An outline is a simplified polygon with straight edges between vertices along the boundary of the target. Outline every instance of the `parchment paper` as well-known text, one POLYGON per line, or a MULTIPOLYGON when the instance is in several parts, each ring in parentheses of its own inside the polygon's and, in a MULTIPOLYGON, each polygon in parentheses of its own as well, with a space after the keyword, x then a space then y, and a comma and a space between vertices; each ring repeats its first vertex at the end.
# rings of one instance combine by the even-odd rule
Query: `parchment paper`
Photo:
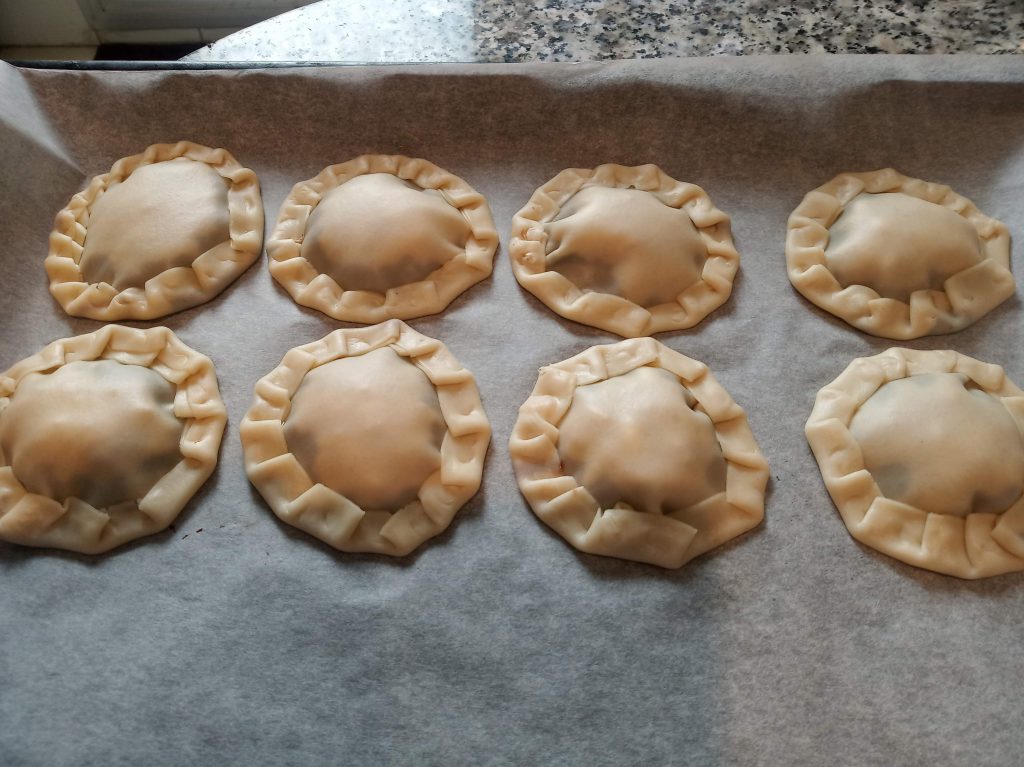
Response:
MULTIPOLYGON (((906 174, 947 183, 1010 226, 1019 275, 1024 231, 1024 69, 1020 58, 755 58, 569 65, 382 67, 186 73, 100 73, 0 69, 0 371, 56 338, 96 330, 100 323, 68 318, 48 294, 42 263, 53 216, 89 177, 152 143, 187 139, 228 149, 260 175, 269 232, 286 191, 326 166, 368 151, 423 156, 465 178, 489 199, 502 239, 493 277, 465 294, 443 314, 410 323, 444 342, 476 374, 494 433, 482 490, 444 534, 404 560, 339 554, 276 520, 245 478, 237 430, 257 379, 276 366, 287 349, 321 337, 340 324, 295 305, 259 263, 214 302, 165 320, 185 341, 214 359, 230 419, 217 472, 168 532, 99 558, 0 545, 0 758, 3 765, 414 764, 1012 765, 1024 754, 1024 576, 966 582, 907 567, 852 541, 826 493, 802 432, 816 392, 852 360, 892 345, 862 334, 807 304, 787 283, 783 254, 786 217, 805 193, 841 171, 894 166, 906 174), (676 572, 577 553, 535 519, 517 492, 506 448, 510 429, 540 367, 616 337, 559 319, 516 285, 506 257, 511 216, 538 186, 562 169, 655 162, 673 177, 700 184, 732 219, 742 267, 730 302, 691 331, 659 335, 659 341, 705 362, 744 408, 772 469, 765 525, 676 572)), ((951 348, 1004 366, 1017 384, 1024 384, 1022 306, 1016 297, 961 334, 912 342, 915 348, 951 348)))

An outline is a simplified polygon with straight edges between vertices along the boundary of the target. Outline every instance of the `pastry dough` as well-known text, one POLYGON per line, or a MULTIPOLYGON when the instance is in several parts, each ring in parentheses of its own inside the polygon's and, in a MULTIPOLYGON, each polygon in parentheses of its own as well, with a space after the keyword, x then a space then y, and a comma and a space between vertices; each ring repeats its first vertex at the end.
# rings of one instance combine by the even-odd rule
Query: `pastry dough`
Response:
POLYGON ((808 194, 790 217, 786 251, 790 282, 810 301, 861 330, 882 337, 904 340, 962 330, 1015 293, 1015 282, 1009 270, 1009 236, 1005 225, 982 214, 970 201, 944 186, 904 176, 891 169, 864 173, 844 173, 808 194))
POLYGON ((111 324, 94 333, 56 341, 0 376, 0 539, 26 545, 60 548, 85 553, 101 553, 126 542, 165 529, 214 470, 226 418, 211 360, 184 345, 168 328, 135 329, 111 324))
POLYGON ((276 227, 267 244, 271 273, 297 302, 343 321, 371 323, 393 318, 407 319, 441 312, 454 298, 490 274, 498 239, 486 200, 463 180, 424 160, 400 156, 366 155, 329 167, 314 178, 296 184, 282 206, 276 227))
POLYGON ((951 351, 922 351, 894 348, 876 356, 854 360, 838 378, 820 391, 805 430, 827 487, 851 535, 859 541, 908 564, 963 578, 979 578, 1024 569, 1024 393, 1005 377, 1003 369, 951 351))
POLYGON ((761 523, 768 468, 741 409, 702 364, 647 338, 594 347, 572 358, 541 369, 534 391, 520 409, 509 447, 520 489, 536 515, 580 551, 641 561, 672 569, 761 523))
POLYGON ((264 218, 256 173, 241 166, 227 151, 181 142, 149 146, 143 153, 117 161, 109 172, 96 177, 57 215, 45 264, 52 294, 69 314, 99 320, 154 319, 203 303, 220 293, 255 261, 261 252, 264 218))
POLYGON ((318 341, 288 351, 280 366, 257 383, 255 399, 240 428, 248 476, 279 518, 343 551, 404 555, 448 527, 455 513, 479 489, 490 430, 472 374, 461 366, 441 342, 421 335, 397 319, 371 327, 336 331, 318 341))
POLYGON ((673 180, 654 165, 631 167, 607 164, 592 170, 566 169, 534 193, 527 205, 514 216, 510 252, 515 276, 522 286, 561 316, 629 338, 693 326, 728 299, 740 260, 730 234, 729 217, 715 207, 702 188, 673 180))

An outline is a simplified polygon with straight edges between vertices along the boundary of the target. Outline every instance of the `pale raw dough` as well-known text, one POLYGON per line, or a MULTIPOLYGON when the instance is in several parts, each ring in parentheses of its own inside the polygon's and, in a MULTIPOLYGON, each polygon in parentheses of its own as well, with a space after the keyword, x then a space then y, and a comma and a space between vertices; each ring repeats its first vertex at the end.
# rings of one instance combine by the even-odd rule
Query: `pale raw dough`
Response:
POLYGON ((970 201, 944 186, 906 177, 891 169, 865 173, 844 173, 808 194, 790 217, 786 251, 790 281, 809 300, 861 330, 885 338, 910 339, 926 335, 956 332, 968 326, 1014 293, 1016 284, 1009 270, 1009 236, 1005 225, 980 213, 970 201))
POLYGON ((422 190, 390 174, 374 173, 356 177, 328 192, 311 213, 302 245, 302 255, 320 272, 328 275, 347 290, 372 291, 382 293, 405 284, 421 281, 463 251, 470 234, 468 221, 440 195, 432 190, 422 190))
POLYGON ((440 466, 440 448, 445 426, 435 390, 425 373, 387 346, 362 355, 338 359, 309 371, 293 398, 291 409, 284 423, 285 440, 312 480, 326 486, 365 509, 396 510, 415 500, 420 487, 440 466))
POLYGON ((837 379, 820 391, 805 430, 827 487, 851 534, 859 541, 906 563, 963 578, 980 578, 1024 569, 1024 393, 1006 378, 1002 368, 949 351, 922 351, 894 348, 873 357, 856 359, 837 379))
POLYGON ((729 216, 718 210, 700 187, 675 181, 653 165, 626 167, 608 164, 592 170, 566 169, 535 192, 526 206, 514 217, 510 252, 514 273, 521 285, 563 317, 629 337, 691 327, 728 299, 740 259, 730 235, 729 216))
POLYGON ((566 277, 581 289, 618 295, 644 307, 673 302, 684 290, 700 280, 707 252, 700 235, 685 211, 668 206, 649 193, 637 190, 590 186, 582 189, 565 204, 554 221, 545 225, 548 267, 566 277))
POLYGON ((448 527, 455 513, 478 490, 491 431, 473 378, 439 341, 421 335, 396 319, 371 327, 336 331, 318 341, 290 350, 279 367, 257 383, 255 399, 240 428, 248 476, 278 517, 343 551, 404 555, 448 527))
POLYGON ((533 393, 520 409, 509 446, 520 489, 537 516, 581 551, 678 568, 689 560, 758 525, 763 517, 768 468, 749 428, 745 414, 704 366, 648 338, 591 348, 577 356, 542 369, 533 393))
POLYGON ((50 278, 50 291, 69 314, 101 320, 154 319, 203 303, 220 293, 257 259, 262 249, 263 212, 257 177, 222 149, 213 149, 187 142, 149 146, 144 153, 118 161, 108 173, 96 177, 57 215, 45 265, 50 278))
POLYGON ((370 323, 392 318, 406 319, 441 312, 454 298, 490 274, 498 240, 486 200, 463 180, 424 160, 398 156, 366 155, 327 168, 314 178, 296 184, 282 206, 274 232, 267 243, 271 272, 297 302, 340 320, 370 323))
POLYGON ((644 366, 627 373, 576 389, 570 408, 559 425, 558 451, 565 469, 606 509, 623 502, 638 511, 661 514, 692 506, 724 490, 726 465, 711 422, 707 415, 693 409, 693 398, 675 375, 664 369, 644 366))
POLYGON ((0 540, 96 554, 167 527, 214 469, 226 418, 211 360, 182 344, 168 328, 133 329, 110 324, 97 332, 54 342, 34 356, 20 362, 0 377, 0 540))

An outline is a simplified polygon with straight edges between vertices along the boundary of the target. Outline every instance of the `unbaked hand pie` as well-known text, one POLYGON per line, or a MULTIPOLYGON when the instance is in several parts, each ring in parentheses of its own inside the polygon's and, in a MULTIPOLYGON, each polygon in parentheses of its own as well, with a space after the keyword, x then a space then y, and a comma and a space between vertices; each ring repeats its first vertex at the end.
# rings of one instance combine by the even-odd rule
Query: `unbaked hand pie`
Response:
POLYGON ((454 298, 490 274, 498 239, 486 200, 463 180, 427 161, 400 156, 366 155, 329 167, 314 178, 296 184, 282 206, 276 226, 267 244, 271 274, 299 304, 318 310, 338 320, 371 323, 393 318, 408 319, 444 311, 454 298))
POLYGON ((166 528, 214 470, 226 420, 212 361, 183 344, 168 328, 134 329, 110 324, 94 333, 56 341, 0 375, 0 539, 24 545, 65 549, 85 553, 99 553, 166 528))
POLYGON ((1002 368, 950 351, 922 351, 894 348, 872 357, 855 359, 839 377, 820 391, 805 430, 828 490, 852 536, 859 541, 908 564, 963 578, 980 578, 1024 569, 1024 393, 1007 379, 1002 368))
POLYGON ((647 338, 593 347, 573 358, 542 368, 534 391, 520 409, 509 447, 520 490, 537 516, 580 551, 675 568, 761 523, 769 469, 750 431, 745 414, 702 364, 647 338))
POLYGON ((217 296, 258 258, 262 247, 264 218, 258 180, 254 172, 241 166, 227 151, 185 142, 149 146, 143 153, 117 161, 109 173, 98 175, 58 213, 50 239, 50 252, 45 261, 52 294, 69 314, 99 320, 150 320, 195 306, 217 296))
POLYGON ((280 519, 343 551, 404 555, 448 527, 455 513, 479 489, 490 430, 472 374, 461 366, 441 342, 421 335, 397 319, 371 327, 336 331, 317 341, 288 351, 279 367, 257 383, 254 402, 240 428, 248 477, 280 519))
POLYGON ((861 330, 881 337, 904 340, 962 330, 1015 293, 1015 283, 1010 270, 1009 233, 1003 224, 982 214, 970 201, 945 186, 903 176, 891 169, 865 173, 843 173, 807 195, 790 217, 786 251, 790 282, 810 301, 861 330))
POLYGON ((730 235, 729 216, 716 208, 702 188, 673 180, 654 165, 631 167, 607 164, 592 170, 570 169, 562 172, 536 191, 525 207, 514 216, 510 252, 514 273, 521 285, 561 316, 629 338, 693 326, 728 299, 740 259, 730 235))

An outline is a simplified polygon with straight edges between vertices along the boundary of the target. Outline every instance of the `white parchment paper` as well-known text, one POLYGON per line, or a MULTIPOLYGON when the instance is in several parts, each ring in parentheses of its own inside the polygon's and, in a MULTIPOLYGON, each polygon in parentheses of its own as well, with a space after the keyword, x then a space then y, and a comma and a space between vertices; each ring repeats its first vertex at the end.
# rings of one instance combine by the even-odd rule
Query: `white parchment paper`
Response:
MULTIPOLYGON (((416 764, 1011 765, 1024 754, 1024 576, 966 582, 907 567, 852 541, 827 495, 802 433, 816 391, 852 360, 892 345, 860 333, 804 302, 787 282, 783 252, 786 218, 805 192, 843 171, 893 166, 909 175, 947 183, 1008 225, 1015 240, 1013 269, 1021 274, 1024 225, 1024 68, 1019 57, 717 59, 570 65, 384 67, 157 73, 24 71, 0 65, 0 371, 56 338, 95 330, 101 324, 67 317, 49 295, 42 265, 53 216, 91 176, 152 143, 185 139, 226 148, 260 175, 269 231, 290 185, 366 151, 422 156, 465 178, 489 199, 502 239, 493 277, 460 297, 445 313, 410 323, 444 342, 476 376, 494 432, 482 489, 445 534, 406 559, 342 555, 276 520, 244 476, 237 430, 257 379, 276 366, 287 349, 322 336, 340 324, 296 305, 272 280, 263 260, 212 303, 168 318, 165 324, 215 361, 230 420, 216 473, 168 532, 98 558, 0 544, 0 763, 5 765, 416 764), (655 162, 673 177, 702 185, 732 220, 742 266, 731 301, 693 330, 659 335, 659 341, 705 362, 744 408, 772 470, 765 525, 675 572, 577 553, 535 519, 516 490, 506 445, 518 407, 532 389, 538 367, 616 337, 557 318, 514 282, 506 252, 511 217, 538 186, 565 167, 655 162)), ((911 342, 915 348, 949 348, 1003 365, 1018 384, 1024 384, 1022 306, 1016 297, 961 334, 911 342)))

